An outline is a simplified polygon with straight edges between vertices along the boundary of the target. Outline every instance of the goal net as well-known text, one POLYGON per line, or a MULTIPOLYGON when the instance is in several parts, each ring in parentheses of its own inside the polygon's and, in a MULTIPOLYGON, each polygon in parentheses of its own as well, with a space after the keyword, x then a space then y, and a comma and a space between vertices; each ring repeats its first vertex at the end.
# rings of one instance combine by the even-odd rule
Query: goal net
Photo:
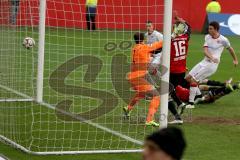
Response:
POLYGON ((146 21, 151 20, 158 31, 162 32, 163 26, 163 16, 164 6, 163 0, 117 0, 99 0, 96 7, 96 14, 94 14, 94 5, 90 4, 87 9, 85 0, 46 0, 45 17, 45 25, 39 24, 39 20, 43 13, 40 12, 40 0, 20 0, 19 4, 10 0, 1 0, 0 5, 0 32, 1 38, 0 47, 0 93, 1 97, 0 108, 0 139, 29 153, 42 154, 75 153, 134 152, 139 151, 146 135, 159 128, 146 127, 145 123, 149 102, 143 100, 135 107, 130 119, 123 118, 122 107, 126 106, 134 93, 126 79, 126 75, 129 71, 131 49, 133 45, 133 34, 140 31, 146 33, 146 21), (43 73, 43 101, 35 101, 38 95, 37 84, 41 79, 37 75, 43 73), (36 42, 36 46, 28 50, 22 46, 22 42, 25 37, 32 37, 36 42), (44 65, 43 70, 39 70, 39 53, 40 47, 44 47, 44 65), (41 27, 45 29, 44 37, 45 46, 39 46, 39 39, 41 27), (90 31, 86 21, 90 21, 90 31))
POLYGON ((33 5, 34 1, 21 1, 21 7, 19 1, 4 0, 0 2, 0 28, 1 26, 0 35, 1 39, 0 48, 0 72, 1 76, 0 81, 0 86, 1 94, 0 101, 31 101, 32 97, 34 97, 35 85, 36 75, 35 77, 37 54, 37 47, 32 50, 27 50, 24 48, 22 46, 23 39, 27 36, 31 36, 37 40, 38 34, 36 25, 38 24, 35 22, 39 18, 38 13, 38 7, 33 5), (35 14, 32 12, 35 10, 35 14))

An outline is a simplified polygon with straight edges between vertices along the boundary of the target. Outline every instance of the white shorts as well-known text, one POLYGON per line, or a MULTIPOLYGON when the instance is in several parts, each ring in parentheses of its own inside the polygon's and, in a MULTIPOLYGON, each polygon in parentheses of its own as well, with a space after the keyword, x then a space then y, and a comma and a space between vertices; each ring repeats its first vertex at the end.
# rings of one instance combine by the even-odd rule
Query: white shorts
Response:
POLYGON ((218 64, 204 60, 202 61, 192 68, 193 69, 189 72, 189 76, 190 75, 198 82, 200 82, 214 74, 217 70, 218 66, 218 64))
POLYGON ((151 61, 151 65, 156 66, 158 66, 159 67, 161 63, 162 52, 156 54, 154 54, 152 60, 151 61))

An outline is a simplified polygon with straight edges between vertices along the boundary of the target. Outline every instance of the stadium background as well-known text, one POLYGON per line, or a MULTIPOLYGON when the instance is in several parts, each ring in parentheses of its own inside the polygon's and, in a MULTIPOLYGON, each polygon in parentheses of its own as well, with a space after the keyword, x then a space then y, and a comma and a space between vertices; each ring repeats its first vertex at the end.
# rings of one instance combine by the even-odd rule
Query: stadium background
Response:
MULTIPOLYGON (((100 29, 108 28, 109 29, 127 29, 132 30, 145 29, 145 24, 143 23, 147 20, 153 20, 160 31, 162 28, 163 16, 158 15, 163 13, 163 0, 159 0, 159 4, 155 4, 155 1, 141 1, 140 5, 138 1, 131 0, 129 5, 129 0, 118 1, 108 0, 110 1, 103 0, 99 0, 98 5, 97 23, 97 27, 100 29)), ((85 19, 85 0, 63 0, 59 1, 55 0, 47 0, 47 9, 46 24, 47 26, 62 27, 67 27, 86 28, 85 19)), ((174 0, 174 4, 173 9, 178 11, 179 15, 185 19, 191 24, 193 31, 201 32, 202 28, 206 14, 205 8, 209 0, 174 0)), ((20 10, 18 16, 18 25, 38 25, 38 0, 33 0, 29 1, 21 1, 20 6, 20 10), (30 6, 33 19, 31 22, 29 18, 26 18, 26 9, 29 8, 29 4, 30 6)), ((235 0, 219 0, 222 7, 222 13, 240 13, 239 1, 235 0)), ((0 19, 0 24, 6 24, 8 21, 7 17, 8 12, 8 8, 4 7, 8 4, 8 0, 0 1, 0 6, 1 10, 6 10, 6 12, 0 12, 6 15, 0 15, 0 17, 6 17, 6 19, 0 19)))

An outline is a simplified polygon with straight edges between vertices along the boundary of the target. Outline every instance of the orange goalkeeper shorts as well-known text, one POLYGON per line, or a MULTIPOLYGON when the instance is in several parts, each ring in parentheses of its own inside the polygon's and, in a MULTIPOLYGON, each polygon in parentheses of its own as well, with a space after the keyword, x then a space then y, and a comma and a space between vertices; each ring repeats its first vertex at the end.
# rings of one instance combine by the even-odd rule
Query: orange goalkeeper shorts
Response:
POLYGON ((132 88, 138 92, 142 93, 146 93, 154 89, 154 86, 149 83, 145 78, 141 77, 134 79, 130 79, 129 81, 131 85, 132 88))

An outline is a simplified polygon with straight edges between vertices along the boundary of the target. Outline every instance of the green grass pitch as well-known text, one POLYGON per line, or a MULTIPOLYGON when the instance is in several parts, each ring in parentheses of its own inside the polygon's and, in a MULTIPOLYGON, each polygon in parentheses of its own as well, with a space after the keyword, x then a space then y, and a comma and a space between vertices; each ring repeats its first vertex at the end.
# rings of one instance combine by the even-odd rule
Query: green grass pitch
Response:
MULTIPOLYGON (((0 133, 16 141, 22 145, 36 151, 76 150, 105 149, 132 149, 141 148, 141 146, 134 144, 88 124, 77 121, 65 121, 56 117, 55 111, 44 106, 33 102, 0 102, 0 133), (15 117, 8 117, 5 115, 11 115, 15 117), (3 123, 8 124, 4 126, 3 123)), ((129 61, 130 52, 130 48, 124 49, 117 48, 107 52, 103 47, 109 42, 113 42, 119 44, 123 41, 128 41, 132 39, 132 32, 99 31, 95 32, 91 32, 80 30, 47 28, 46 33, 45 64, 44 73, 44 102, 54 105, 65 99, 73 100, 70 110, 73 113, 81 113, 95 108, 101 102, 97 99, 90 99, 86 96, 66 94, 61 93, 53 89, 50 85, 49 78, 56 69, 67 61, 73 58, 81 55, 94 56, 99 58, 103 64, 100 72, 94 82, 88 83, 82 81, 86 71, 86 66, 77 68, 65 80, 65 84, 76 86, 84 85, 84 87, 106 91, 118 97, 111 80, 111 66, 112 58, 117 54, 121 54, 127 56, 129 61)), ((192 122, 190 122, 187 112, 184 116, 187 122, 183 126, 178 126, 184 130, 188 145, 184 159, 191 160, 195 160, 199 159, 204 160, 238 160, 240 155, 239 151, 240 145, 239 141, 240 129, 240 107, 239 90, 220 99, 213 104, 205 105, 199 105, 192 111, 192 122)), ((37 33, 36 29, 26 28, 17 29, 1 28, 0 36, 5 38, 1 38, 0 45, 2 49, 0 63, 1 85, 7 86, 30 96, 36 95, 35 90, 36 76, 36 68, 37 56, 37 46, 32 50, 26 50, 21 45, 22 39, 27 35, 37 40, 37 33)), ((143 140, 145 135, 150 133, 155 129, 144 127, 142 120, 138 120, 134 119, 133 122, 126 122, 121 119, 121 107, 127 104, 119 97, 118 105, 110 112, 91 121, 106 127, 138 140, 143 140)), ((11 159, 16 160, 33 160, 56 159, 61 160, 65 159, 102 160, 114 159, 119 160, 125 160, 140 159, 141 154, 137 153, 125 154, 112 154, 64 155, 38 156, 26 154, 3 143, 0 143, 0 152, 11 159)), ((231 77, 236 81, 240 80, 240 73, 239 66, 236 68, 233 67, 231 56, 225 51, 222 56, 221 63, 217 72, 211 79, 223 81, 231 77)), ((204 36, 199 34, 193 34, 190 41, 188 61, 188 68, 190 69, 203 58, 202 47, 204 36)), ((133 117, 139 116, 144 117, 146 114, 148 102, 142 101, 134 111, 133 117)), ((0 88, 0 96, 3 98, 19 98, 20 96, 0 88)), ((239 57, 240 46, 238 37, 229 37, 230 42, 235 49, 239 57)))

